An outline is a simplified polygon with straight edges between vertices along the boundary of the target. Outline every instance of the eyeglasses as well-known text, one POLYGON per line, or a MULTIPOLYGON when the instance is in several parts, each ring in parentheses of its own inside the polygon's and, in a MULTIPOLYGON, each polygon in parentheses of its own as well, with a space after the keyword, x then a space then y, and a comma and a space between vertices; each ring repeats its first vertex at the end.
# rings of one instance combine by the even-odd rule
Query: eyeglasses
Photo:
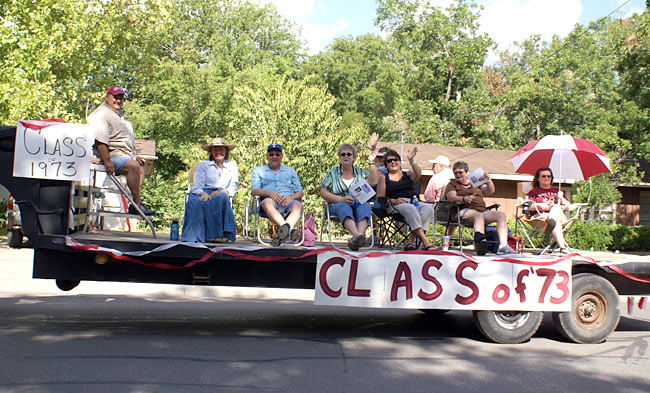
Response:
POLYGON ((461 175, 465 173, 465 171, 454 171, 453 174, 456 175, 461 175))
POLYGON ((400 160, 397 158, 389 158, 384 161, 388 164, 395 162, 400 160))
POLYGON ((282 153, 280 152, 269 152, 268 155, 271 156, 282 156, 282 153))
POLYGON ((353 156, 353 153, 349 152, 343 152, 338 154, 342 157, 346 157, 353 156))
POLYGON ((541 175, 538 177, 543 178, 552 178, 552 175, 541 175))
POLYGON ((112 94, 113 98, 117 100, 123 100, 124 98, 124 94, 120 94, 116 95, 112 94))

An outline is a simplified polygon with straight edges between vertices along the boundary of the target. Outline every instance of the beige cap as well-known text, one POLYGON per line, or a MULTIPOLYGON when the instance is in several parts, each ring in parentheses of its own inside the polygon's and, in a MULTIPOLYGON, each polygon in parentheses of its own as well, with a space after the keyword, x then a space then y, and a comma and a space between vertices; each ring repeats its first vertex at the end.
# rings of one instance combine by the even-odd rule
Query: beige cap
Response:
POLYGON ((226 147, 229 151, 234 149, 236 147, 233 145, 227 144, 223 138, 219 137, 215 138, 214 137, 210 143, 211 144, 202 145, 201 148, 206 151, 210 151, 211 147, 216 146, 222 146, 226 147))
POLYGON ((440 164, 445 166, 450 167, 450 159, 443 155, 439 155, 433 160, 429 160, 430 163, 435 164, 440 164))

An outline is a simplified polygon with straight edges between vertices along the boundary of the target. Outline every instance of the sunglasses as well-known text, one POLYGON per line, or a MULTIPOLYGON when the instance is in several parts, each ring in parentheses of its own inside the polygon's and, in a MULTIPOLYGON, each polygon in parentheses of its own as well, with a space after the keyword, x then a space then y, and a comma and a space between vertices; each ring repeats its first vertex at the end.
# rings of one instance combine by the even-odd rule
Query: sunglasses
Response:
POLYGON ((543 178, 552 178, 552 175, 541 175, 538 177, 543 178))
POLYGON ((400 160, 397 158, 389 158, 384 161, 388 164, 395 162, 400 160))
POLYGON ((282 153, 278 152, 269 152, 268 155, 271 156, 282 156, 282 153))
POLYGON ((343 152, 338 154, 342 157, 346 157, 353 156, 353 153, 349 152, 343 152))
POLYGON ((465 173, 465 171, 454 171, 453 174, 456 175, 461 175, 465 173))

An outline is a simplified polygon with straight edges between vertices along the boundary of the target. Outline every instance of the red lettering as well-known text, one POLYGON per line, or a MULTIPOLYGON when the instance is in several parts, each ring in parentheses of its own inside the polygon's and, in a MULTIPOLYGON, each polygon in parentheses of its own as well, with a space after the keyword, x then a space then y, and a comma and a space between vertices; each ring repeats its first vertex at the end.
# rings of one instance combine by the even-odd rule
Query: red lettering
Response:
POLYGON ((546 268, 538 268, 536 274, 539 276, 544 276, 545 278, 539 298, 539 303, 543 303, 547 292, 550 285, 554 279, 557 273, 555 270, 546 268))
POLYGON ((330 288, 327 282, 327 273, 330 267, 334 265, 339 265, 343 267, 346 259, 339 257, 335 257, 330 259, 323 263, 322 267, 319 273, 319 282, 322 289, 325 294, 333 298, 339 297, 341 293, 342 289, 334 290, 330 288))
POLYGON ((569 277, 568 273, 560 270, 556 273, 562 278, 562 282, 556 284, 557 288, 562 291, 562 296, 558 298, 551 296, 550 299, 551 303, 556 304, 560 304, 565 301, 568 297, 570 292, 568 287, 569 277))
POLYGON ((418 297, 424 300, 428 301, 433 300, 437 298, 441 295, 443 290, 441 285, 436 278, 429 274, 429 268, 434 267, 439 271, 443 263, 437 260, 428 260, 423 264, 422 271, 422 275, 423 279, 432 283, 436 286, 436 290, 431 293, 424 292, 421 288, 418 292, 418 297))
POLYGON ((523 278, 528 276, 529 274, 529 270, 523 270, 518 273, 517 278, 517 284, 515 288, 515 292, 520 295, 519 296, 519 301, 523 304, 526 300, 526 294, 525 296, 526 285, 527 284, 523 283, 523 278))
POLYGON ((508 300, 510 291, 508 286, 504 284, 499 284, 495 289, 492 295, 492 299, 498 304, 502 304, 506 302, 508 300), (500 296, 500 294, 501 293, 504 295, 500 296))
POLYGON ((347 293, 348 296, 365 297, 370 297, 370 289, 356 289, 356 283, 358 267, 358 260, 354 259, 351 262, 350 274, 348 282, 347 293))
POLYGON ((465 268, 471 268, 475 271, 478 266, 478 264, 470 260, 466 260, 457 267, 455 275, 457 282, 471 289, 472 293, 468 296, 464 297, 458 294, 456 295, 455 300, 458 304, 467 305, 475 302, 479 295, 479 290, 477 285, 473 282, 463 277, 462 273, 465 268))
POLYGON ((398 264, 395 274, 391 290, 391 296, 390 301, 397 301, 397 292, 400 286, 406 288, 406 300, 413 298, 412 280, 410 268, 406 262, 402 261, 398 264), (402 275, 404 277, 402 280, 402 275))

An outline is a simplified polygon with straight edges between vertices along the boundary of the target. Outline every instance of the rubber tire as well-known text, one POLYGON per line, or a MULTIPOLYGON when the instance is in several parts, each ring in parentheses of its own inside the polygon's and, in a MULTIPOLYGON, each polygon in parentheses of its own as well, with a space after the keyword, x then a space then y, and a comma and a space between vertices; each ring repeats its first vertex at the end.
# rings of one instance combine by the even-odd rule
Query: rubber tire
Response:
POLYGON ((614 286, 606 279, 596 274, 590 273, 581 273, 572 277, 572 312, 554 312, 552 316, 553 322, 557 330, 567 339, 577 343, 596 343, 603 342, 610 333, 615 330, 620 320, 619 301, 618 294, 614 286))
POLYGON ((473 312, 474 321, 478 328, 485 337, 497 343, 510 344, 514 344, 521 343, 528 340, 534 335, 541 325, 543 317, 543 312, 537 311, 522 312, 520 311, 494 311, 478 310, 473 312))
POLYGON ((56 281, 56 285, 60 290, 65 291, 69 291, 73 289, 77 286, 79 285, 80 281, 64 280, 57 279, 56 281))
POLYGON ((17 249, 22 247, 23 239, 23 234, 21 230, 19 229, 12 229, 14 230, 9 230, 7 234, 8 243, 9 247, 13 248, 17 248, 17 249))

